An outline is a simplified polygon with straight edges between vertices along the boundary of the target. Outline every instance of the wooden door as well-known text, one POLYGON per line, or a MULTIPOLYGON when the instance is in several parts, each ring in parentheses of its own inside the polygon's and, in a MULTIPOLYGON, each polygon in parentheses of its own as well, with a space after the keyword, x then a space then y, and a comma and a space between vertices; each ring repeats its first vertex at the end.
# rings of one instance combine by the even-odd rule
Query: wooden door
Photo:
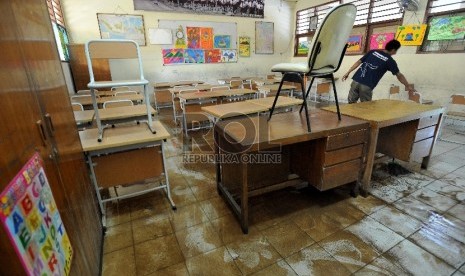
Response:
MULTIPOLYGON (((0 123, 1 134, 0 139, 0 188, 4 188, 22 166, 36 150, 40 152, 45 164, 45 169, 57 205, 73 246, 74 254, 71 270, 74 275, 95 275, 99 274, 102 236, 101 224, 94 195, 91 188, 77 131, 53 35, 45 1, 37 0, 16 0, 12 1, 1 1, 0 12, 1 16, 0 39, 1 59, 0 74, 0 112, 1 116, 0 123), (38 120, 42 125, 35 124, 38 120), (43 133, 45 139, 40 138, 43 133)), ((0 274, 10 275, 25 274, 2 228, 0 234, 0 254, 8 258, 0 258, 0 274)))
MULTIPOLYGON (((75 87, 76 91, 81 90, 86 90, 89 88, 87 86, 90 81, 90 79, 86 57, 84 44, 70 44, 68 47, 70 55, 70 66, 73 77, 75 87)), ((94 59, 92 65, 93 63, 93 68, 94 76, 95 80, 102 81, 107 81, 111 80, 111 75, 109 63, 108 59, 94 59)))

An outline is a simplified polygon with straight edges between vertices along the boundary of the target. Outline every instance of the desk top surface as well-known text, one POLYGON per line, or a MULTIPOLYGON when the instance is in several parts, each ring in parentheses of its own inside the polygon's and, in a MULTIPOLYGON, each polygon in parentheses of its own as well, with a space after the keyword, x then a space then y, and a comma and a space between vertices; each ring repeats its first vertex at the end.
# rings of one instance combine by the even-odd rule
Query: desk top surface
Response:
MULTIPOLYGON (((372 101, 341 105, 340 110, 341 114, 377 123, 391 122, 395 123, 404 121, 407 119, 418 119, 424 116, 442 113, 443 112, 443 108, 439 106, 429 105, 424 105, 412 102, 383 99, 372 101)), ((334 112, 336 112, 336 106, 331 106, 323 108, 323 109, 334 112)))
MULTIPOLYGON (((147 111, 145 103, 144 105, 125 106, 119 107, 109 108, 103 109, 99 109, 99 115, 101 120, 110 120, 128 118, 147 115, 147 111)), ((155 114, 155 110, 150 105, 150 108, 151 114, 155 114)))
POLYGON ((199 84, 203 84, 204 82, 205 81, 195 80, 190 81, 186 80, 187 81, 164 82, 155 82, 153 86, 155 87, 153 88, 167 88, 176 86, 181 85, 188 85, 199 84))
MULTIPOLYGON (((128 94, 130 95, 118 96, 113 96, 103 97, 97 98, 97 102, 98 104, 102 104, 107 101, 120 100, 128 99, 132 101, 140 101, 144 99, 144 96, 141 94, 128 94)), ((86 96, 82 97, 76 97, 71 99, 72 102, 76 102, 81 104, 84 105, 92 105, 92 98, 89 96, 86 96)))
POLYGON ((185 100, 199 99, 206 98, 214 98, 227 96, 242 95, 247 94, 256 93, 256 91, 249 89, 232 89, 228 90, 222 90, 210 91, 196 92, 188 93, 190 92, 180 94, 178 97, 185 100))
MULTIPOLYGON (((277 91, 279 87, 279 84, 264 84, 266 85, 258 86, 259 90, 264 90, 277 91)), ((281 89, 283 90, 287 90, 296 89, 296 86, 292 85, 284 84, 283 85, 281 89)))
POLYGON ((169 138, 170 135, 163 125, 158 121, 153 121, 152 127, 158 132, 153 135, 146 124, 126 126, 119 126, 115 128, 111 128, 105 129, 102 142, 97 142, 98 134, 98 129, 96 128, 79 131, 80 140, 81 140, 82 147, 85 152, 99 150, 108 149, 150 142, 155 142, 169 138))
POLYGON ((93 121, 94 113, 95 113, 94 110, 86 110, 82 111, 73 111, 76 123, 78 123, 78 124, 91 122, 93 121))
MULTIPOLYGON (((276 105, 276 107, 282 107, 298 105, 302 104, 303 100, 284 96, 279 96, 276 105)), ((259 105, 265 106, 266 107, 271 108, 274 101, 275 97, 265 97, 267 98, 262 98, 250 100, 246 101, 252 103, 259 105)))
POLYGON ((243 102, 238 102, 223 104, 208 106, 202 107, 201 109, 208 114, 213 116, 217 118, 227 118, 256 113, 266 111, 270 108, 245 101, 243 102))
POLYGON ((258 147, 263 148, 295 143, 326 137, 331 135, 335 135, 351 131, 368 128, 368 122, 358 119, 346 116, 342 116, 341 122, 334 113, 319 109, 313 109, 310 113, 310 120, 312 131, 308 132, 306 124, 305 113, 294 112, 275 114, 268 122, 268 116, 259 116, 234 119, 235 124, 231 124, 231 120, 220 122, 215 125, 215 130, 219 135, 226 134, 229 136, 227 140, 231 139, 239 145, 251 151, 256 150, 258 147))

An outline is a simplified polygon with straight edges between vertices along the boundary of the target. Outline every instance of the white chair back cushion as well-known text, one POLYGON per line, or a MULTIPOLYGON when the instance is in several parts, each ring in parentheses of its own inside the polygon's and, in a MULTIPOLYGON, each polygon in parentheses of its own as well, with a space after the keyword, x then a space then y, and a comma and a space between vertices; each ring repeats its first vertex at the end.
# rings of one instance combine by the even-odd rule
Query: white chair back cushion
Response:
POLYGON ((342 52, 348 40, 354 24, 356 16, 356 6, 350 3, 342 4, 329 11, 318 28, 310 46, 311 51, 309 51, 309 59, 308 63, 310 68, 310 63, 314 55, 317 55, 312 71, 328 68, 328 73, 334 72, 334 70, 338 67, 342 52), (316 51, 317 42, 321 42, 321 50, 319 54, 316 51), (330 70, 332 67, 333 71, 330 70))

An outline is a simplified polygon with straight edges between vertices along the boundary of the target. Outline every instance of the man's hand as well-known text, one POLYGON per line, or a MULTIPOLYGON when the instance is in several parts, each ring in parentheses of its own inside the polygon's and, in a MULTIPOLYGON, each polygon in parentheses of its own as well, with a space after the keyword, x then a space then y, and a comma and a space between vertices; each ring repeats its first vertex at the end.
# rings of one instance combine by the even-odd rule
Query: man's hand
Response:
POLYGON ((411 84, 407 84, 409 85, 405 86, 405 89, 411 93, 417 92, 411 84))
POLYGON ((349 77, 349 73, 345 73, 347 74, 343 75, 342 80, 343 81, 344 81, 349 77))

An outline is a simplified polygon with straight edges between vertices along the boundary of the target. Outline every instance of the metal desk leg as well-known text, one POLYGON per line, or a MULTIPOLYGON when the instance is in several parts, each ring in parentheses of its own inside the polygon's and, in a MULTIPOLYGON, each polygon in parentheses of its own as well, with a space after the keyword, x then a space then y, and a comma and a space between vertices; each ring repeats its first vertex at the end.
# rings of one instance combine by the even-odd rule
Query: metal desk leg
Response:
POLYGON ((164 143, 163 141, 160 145, 162 152, 162 159, 164 171, 165 179, 165 191, 167 195, 167 197, 173 210, 176 210, 177 208, 171 197, 169 180, 168 175, 165 157, 164 147, 164 143))
POLYGON ((88 164, 90 168, 91 176, 91 180, 94 186, 95 191, 97 196, 98 201, 102 216, 102 223, 103 227, 106 227, 106 213, 105 206, 102 200, 99 189, 98 184, 96 177, 94 168, 94 164, 92 161, 91 155, 89 154, 87 154, 87 158, 88 164))
POLYGON ((241 206, 241 210, 240 214, 241 222, 241 227, 244 234, 248 234, 248 180, 247 176, 248 176, 247 170, 248 164, 244 162, 243 164, 242 162, 242 187, 241 206))
POLYGON ((378 136, 379 132, 379 128, 376 126, 371 126, 370 131, 370 135, 369 146, 367 156, 366 168, 365 169, 362 182, 362 196, 366 197, 368 192, 370 188, 370 184, 372 173, 374 163, 374 159, 376 151, 377 145, 378 136))

